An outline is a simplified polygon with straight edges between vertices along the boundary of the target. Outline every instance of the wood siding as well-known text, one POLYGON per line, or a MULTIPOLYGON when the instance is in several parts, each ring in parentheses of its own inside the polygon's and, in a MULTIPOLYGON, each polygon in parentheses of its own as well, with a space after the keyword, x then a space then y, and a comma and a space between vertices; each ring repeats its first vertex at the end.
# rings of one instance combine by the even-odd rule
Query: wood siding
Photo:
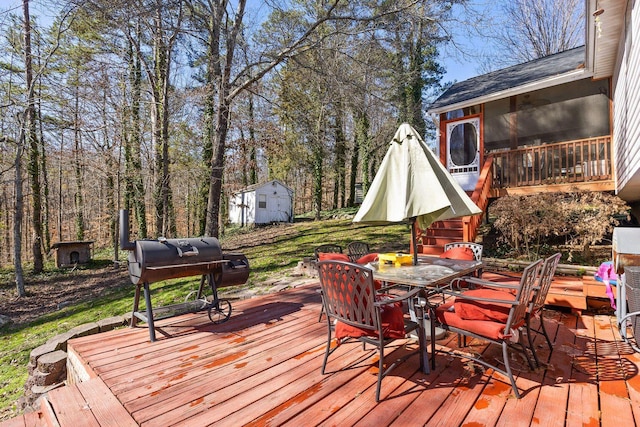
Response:
POLYGON ((628 5, 624 35, 621 40, 616 76, 613 83, 614 115, 614 138, 617 191, 622 192, 629 185, 633 177, 640 172, 640 48, 640 9, 638 2, 630 1, 628 5))

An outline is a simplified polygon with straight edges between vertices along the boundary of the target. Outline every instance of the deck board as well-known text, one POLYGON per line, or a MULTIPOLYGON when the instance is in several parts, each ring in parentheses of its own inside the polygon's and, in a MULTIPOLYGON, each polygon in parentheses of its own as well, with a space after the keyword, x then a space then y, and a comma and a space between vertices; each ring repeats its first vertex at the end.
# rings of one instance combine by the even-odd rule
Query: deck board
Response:
MULTIPOLYGON (((514 373, 523 398, 516 399, 507 380, 500 374, 474 366, 465 360, 440 353, 436 354, 436 369, 428 375, 420 372, 417 356, 399 366, 382 382, 381 402, 376 403, 377 357, 375 350, 362 351, 361 344, 344 344, 330 357, 326 376, 320 373, 326 342, 326 321, 318 322, 320 299, 314 285, 257 298, 235 302, 231 319, 222 325, 212 325, 205 313, 190 314, 159 321, 158 341, 151 343, 145 325, 70 340, 69 349, 77 354, 118 403, 138 425, 151 426, 298 426, 317 425, 361 426, 378 425, 410 426, 417 425, 492 425, 501 426, 557 425, 563 418, 568 426, 637 425, 640 390, 640 355, 633 353, 617 334, 614 317, 549 310, 545 315, 547 329, 555 344, 550 353, 543 336, 536 336, 536 348, 545 367, 530 371, 522 358, 514 356, 514 373)), ((481 352, 484 357, 499 358, 501 353, 498 347, 472 339, 467 350, 481 352)), ((400 355, 417 345, 413 340, 397 340, 394 355, 400 355)), ((456 348, 458 340, 451 334, 436 343, 440 349, 456 348)), ((75 386, 86 394, 91 387, 91 380, 75 386)), ((113 416, 98 412, 97 419, 113 416)))

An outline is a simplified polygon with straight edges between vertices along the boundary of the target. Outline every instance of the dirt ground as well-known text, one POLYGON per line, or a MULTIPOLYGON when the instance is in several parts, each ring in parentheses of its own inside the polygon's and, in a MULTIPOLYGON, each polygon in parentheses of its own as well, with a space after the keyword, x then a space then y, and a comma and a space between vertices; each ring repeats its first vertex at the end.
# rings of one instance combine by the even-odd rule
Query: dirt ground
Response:
POLYGON ((40 279, 30 277, 25 285, 27 296, 18 298, 15 284, 3 283, 0 287, 0 315, 9 317, 13 324, 21 324, 33 321, 43 315, 57 311, 63 306, 72 304, 100 296, 107 289, 124 286, 132 286, 125 268, 114 269, 113 267, 100 268, 102 269, 80 271, 71 273, 65 276, 57 276, 40 279))

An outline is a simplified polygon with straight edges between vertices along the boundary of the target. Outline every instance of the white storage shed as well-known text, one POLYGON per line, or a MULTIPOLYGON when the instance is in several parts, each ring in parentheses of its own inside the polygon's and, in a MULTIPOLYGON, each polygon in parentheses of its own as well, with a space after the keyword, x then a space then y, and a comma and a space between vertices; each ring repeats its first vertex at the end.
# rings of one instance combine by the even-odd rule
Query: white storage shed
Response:
POLYGON ((273 180, 265 183, 252 185, 231 195, 229 206, 229 221, 234 224, 238 224, 242 226, 256 224, 266 224, 278 222, 293 222, 293 190, 278 180, 273 180))

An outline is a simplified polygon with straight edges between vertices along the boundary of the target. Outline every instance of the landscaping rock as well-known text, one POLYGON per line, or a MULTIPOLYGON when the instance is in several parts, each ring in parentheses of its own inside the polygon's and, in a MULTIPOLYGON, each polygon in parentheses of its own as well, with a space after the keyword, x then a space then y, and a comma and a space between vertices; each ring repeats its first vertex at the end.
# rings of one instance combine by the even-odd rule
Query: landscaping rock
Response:
POLYGON ((61 350, 67 352, 67 341, 75 336, 73 332, 68 331, 64 333, 59 334, 51 338, 47 341, 47 344, 51 344, 55 345, 55 350, 61 350))
POLYGON ((29 363, 35 366, 37 365, 37 361, 42 355, 53 352, 59 350, 57 347, 58 343, 53 341, 52 342, 48 342, 40 346, 35 348, 31 351, 30 356, 29 363))
POLYGON ((66 363, 67 353, 60 350, 58 350, 53 352, 42 355, 37 362, 37 369, 36 371, 49 377, 40 385, 47 385, 66 380, 66 363))
POLYGON ((69 332, 73 334, 73 338, 85 336, 95 334, 100 332, 100 328, 98 324, 94 322, 85 324, 72 328, 69 332))
POLYGON ((12 320, 8 316, 0 315, 0 327, 2 327, 7 324, 12 323, 12 320))
POLYGON ((108 331, 127 325, 127 321, 125 320, 124 316, 116 316, 100 320, 97 323, 99 327, 99 332, 104 332, 108 331))

